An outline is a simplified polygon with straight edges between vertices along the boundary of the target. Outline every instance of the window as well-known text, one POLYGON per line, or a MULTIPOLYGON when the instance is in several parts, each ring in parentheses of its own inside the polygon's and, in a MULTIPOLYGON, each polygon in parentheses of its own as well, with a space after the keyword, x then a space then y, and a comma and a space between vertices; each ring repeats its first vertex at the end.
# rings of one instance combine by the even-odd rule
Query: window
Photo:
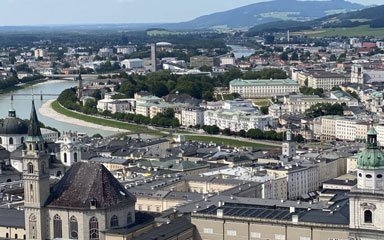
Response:
POLYGON ((32 163, 30 163, 32 162, 28 163, 28 172, 29 174, 33 174, 34 172, 34 168, 32 163))
POLYGON ((77 162, 78 161, 77 157, 78 159, 78 154, 76 153, 74 153, 74 162, 77 162))
POLYGON ((2 144, 2 138, 0 136, 0 144, 2 144))
POLYGON ((67 153, 64 153, 63 157, 65 158, 63 159, 65 164, 66 162, 67 164, 67 153))
POLYGON ((384 176, 382 174, 378 174, 377 177, 379 179, 380 179, 384 176))
POLYGON ((251 238, 255 238, 258 239, 256 238, 260 239, 261 237, 261 233, 257 232, 251 232, 251 238))
POLYGON ((211 228, 204 228, 203 231, 205 234, 213 234, 213 229, 211 228))
POLYGON ((53 228, 54 234, 53 232, 54 238, 62 238, 62 221, 59 215, 56 214, 53 219, 53 228))
POLYGON ((366 178, 371 179, 372 177, 372 175, 370 174, 366 174, 366 178))
POLYGON ((89 222, 89 228, 90 232, 89 236, 90 240, 99 240, 99 230, 98 221, 96 217, 92 217, 89 222))
POLYGON ((133 222, 132 217, 132 213, 130 212, 128 212, 127 217, 127 225, 131 224, 133 222))
POLYGON ((21 137, 21 142, 23 145, 24 141, 24 137, 21 137))
POLYGON ((370 210, 366 210, 364 213, 364 223, 372 223, 372 211, 370 210))
POLYGON ((227 235, 230 236, 237 236, 237 231, 233 230, 227 230, 227 235))
POLYGON ((78 239, 78 224, 77 220, 75 216, 72 216, 70 219, 70 226, 69 224, 70 230, 69 228, 70 234, 70 238, 73 239, 78 239))
MULTIPOLYGON (((29 239, 37 239, 37 230, 36 226, 37 220, 34 214, 31 214, 29 218, 29 239)), ((7 237, 8 239, 8 236, 7 237)))
POLYGON ((285 235, 279 234, 275 234, 275 240, 285 240, 285 235))
POLYGON ((45 166, 44 161, 41 165, 41 173, 44 174, 45 174, 45 166))
POLYGON ((110 221, 110 226, 113 227, 118 227, 119 226, 118 217, 115 215, 113 215, 110 221))
POLYGON ((12 137, 10 137, 9 140, 9 145, 13 145, 14 143, 14 141, 12 137))

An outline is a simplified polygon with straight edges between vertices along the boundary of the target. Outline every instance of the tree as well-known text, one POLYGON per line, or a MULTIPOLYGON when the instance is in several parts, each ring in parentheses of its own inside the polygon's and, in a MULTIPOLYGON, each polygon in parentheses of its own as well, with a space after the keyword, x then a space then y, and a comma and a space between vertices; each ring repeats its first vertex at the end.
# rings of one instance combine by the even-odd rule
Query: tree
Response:
POLYGON ((209 134, 211 134, 215 135, 219 133, 220 132, 220 128, 216 125, 211 126, 205 125, 204 127, 203 125, 203 130, 209 134))
POLYGON ((299 60, 299 56, 297 52, 293 52, 291 56, 291 60, 294 61, 298 61, 299 60))
POLYGON ((260 109, 261 113, 267 115, 269 112, 269 107, 267 106, 264 106, 260 107, 260 109))
POLYGON ((283 52, 280 56, 280 59, 284 61, 288 61, 289 59, 288 53, 287 52, 283 52))
POLYGON ((331 54, 330 57, 329 61, 330 60, 332 62, 338 61, 337 60, 337 58, 335 54, 331 54))

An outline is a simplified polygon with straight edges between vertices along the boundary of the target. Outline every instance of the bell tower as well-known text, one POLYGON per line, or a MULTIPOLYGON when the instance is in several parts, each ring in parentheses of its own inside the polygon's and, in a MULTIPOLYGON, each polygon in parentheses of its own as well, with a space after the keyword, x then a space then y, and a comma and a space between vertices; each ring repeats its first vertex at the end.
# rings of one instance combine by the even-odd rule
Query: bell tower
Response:
POLYGON ((296 155, 296 143, 293 139, 292 137, 292 133, 291 129, 288 129, 286 132, 286 140, 283 142, 282 147, 282 160, 285 161, 291 161, 293 157, 297 156, 296 155))
POLYGON ((384 213, 384 152, 382 152, 378 145, 377 138, 377 134, 374 128, 372 127, 368 130, 367 143, 365 150, 359 153, 357 157, 357 186, 350 191, 350 227, 352 231, 352 235, 353 239, 380 239, 381 237, 375 235, 375 231, 384 231, 384 223, 382 217, 384 213))
POLYGON ((34 101, 32 101, 32 106, 27 138, 25 142, 25 148, 23 151, 23 172, 24 194, 24 207, 25 213, 26 233, 27 239, 45 239, 45 224, 46 226, 44 205, 49 195, 49 163, 46 145, 41 133, 35 107, 34 101))

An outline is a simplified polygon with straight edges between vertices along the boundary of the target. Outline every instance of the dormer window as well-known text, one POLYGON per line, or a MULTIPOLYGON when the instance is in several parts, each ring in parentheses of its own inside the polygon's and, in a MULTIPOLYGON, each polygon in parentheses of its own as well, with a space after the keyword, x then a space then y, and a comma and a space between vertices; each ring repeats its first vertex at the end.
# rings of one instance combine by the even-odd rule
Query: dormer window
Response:
POLYGON ((90 205, 91 209, 95 209, 97 206, 97 200, 94 198, 90 200, 90 205))

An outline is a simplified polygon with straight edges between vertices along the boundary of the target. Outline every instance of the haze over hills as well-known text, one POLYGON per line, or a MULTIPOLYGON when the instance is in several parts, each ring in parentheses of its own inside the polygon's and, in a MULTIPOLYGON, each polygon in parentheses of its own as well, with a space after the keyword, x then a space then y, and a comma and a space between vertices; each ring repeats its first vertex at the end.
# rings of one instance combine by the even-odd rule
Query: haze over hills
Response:
POLYGON ((333 14, 358 10, 366 8, 365 6, 343 0, 310 1, 286 0, 276 0, 272 1, 257 3, 222 12, 212 14, 199 17, 191 21, 172 24, 167 24, 160 27, 171 29, 203 29, 219 27, 223 26, 232 28, 237 27, 250 27, 261 24, 283 20, 306 21, 311 20, 333 14))
POLYGON ((248 34, 249 36, 260 34, 260 33, 271 32, 286 31, 288 30, 293 31, 297 31, 313 29, 328 28, 342 28, 355 27, 365 25, 367 25, 371 28, 380 28, 384 27, 384 5, 373 7, 357 11, 346 13, 336 14, 313 20, 309 21, 299 22, 301 21, 280 21, 268 23, 257 25, 248 30, 248 34))

